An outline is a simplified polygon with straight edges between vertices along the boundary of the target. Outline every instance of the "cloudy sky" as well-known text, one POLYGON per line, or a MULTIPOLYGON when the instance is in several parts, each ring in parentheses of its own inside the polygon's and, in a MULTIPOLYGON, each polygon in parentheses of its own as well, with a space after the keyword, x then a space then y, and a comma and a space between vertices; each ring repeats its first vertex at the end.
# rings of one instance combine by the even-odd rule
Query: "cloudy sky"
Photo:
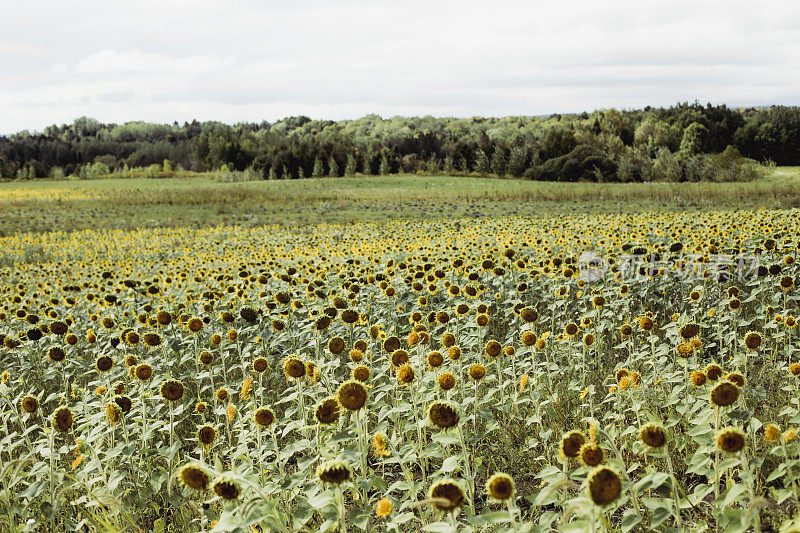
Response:
POLYGON ((104 122, 217 120, 227 122, 273 120, 299 114, 328 119, 354 118, 373 112, 381 115, 488 116, 547 114, 614 107, 631 108, 696 100, 733 105, 800 104, 800 3, 795 0, 642 0, 398 1, 138 0, 133 2, 84 0, 34 1, 3 2, 3 23, 0 35, 0 134, 70 122, 83 114, 104 122))

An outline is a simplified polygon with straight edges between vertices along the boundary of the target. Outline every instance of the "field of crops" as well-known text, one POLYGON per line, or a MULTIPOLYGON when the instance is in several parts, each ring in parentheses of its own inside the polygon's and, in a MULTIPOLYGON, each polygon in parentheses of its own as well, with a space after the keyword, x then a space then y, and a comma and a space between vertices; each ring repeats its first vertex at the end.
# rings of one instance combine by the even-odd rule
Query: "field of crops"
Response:
POLYGON ((11 531, 420 531, 643 531, 647 530, 770 531, 791 527, 800 500, 800 421, 797 284, 800 211, 762 209, 697 213, 592 214, 315 225, 292 229, 262 225, 23 234, 0 238, 0 417, 0 528, 11 531))

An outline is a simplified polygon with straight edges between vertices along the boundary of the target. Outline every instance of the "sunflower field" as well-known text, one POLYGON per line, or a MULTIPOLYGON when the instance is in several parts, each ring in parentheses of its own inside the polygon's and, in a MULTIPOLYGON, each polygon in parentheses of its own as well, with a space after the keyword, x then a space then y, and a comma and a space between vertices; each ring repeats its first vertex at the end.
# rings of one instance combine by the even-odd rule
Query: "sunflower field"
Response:
POLYGON ((9 531, 796 531, 800 476, 800 365, 797 291, 800 211, 751 211, 576 215, 321 225, 291 229, 279 226, 150 229, 14 235, 0 238, 0 530, 9 531))

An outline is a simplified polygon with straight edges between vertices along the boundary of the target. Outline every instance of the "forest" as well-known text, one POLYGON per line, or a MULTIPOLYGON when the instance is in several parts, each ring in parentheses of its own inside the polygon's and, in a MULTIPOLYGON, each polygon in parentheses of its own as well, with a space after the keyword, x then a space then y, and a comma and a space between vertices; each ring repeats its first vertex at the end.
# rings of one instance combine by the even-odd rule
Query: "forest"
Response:
POLYGON ((274 122, 227 124, 212 122, 157 124, 141 122, 105 124, 83 116, 69 125, 52 125, 39 132, 24 131, 0 138, 0 179, 91 178, 110 176, 166 177, 182 171, 215 172, 252 179, 286 179, 403 173, 496 176, 552 181, 635 182, 668 181, 749 181, 761 176, 766 165, 800 165, 800 107, 738 108, 694 102, 663 108, 646 107, 640 110, 603 110, 565 115, 488 118, 380 117, 372 114, 355 120, 313 120, 302 115, 274 122))

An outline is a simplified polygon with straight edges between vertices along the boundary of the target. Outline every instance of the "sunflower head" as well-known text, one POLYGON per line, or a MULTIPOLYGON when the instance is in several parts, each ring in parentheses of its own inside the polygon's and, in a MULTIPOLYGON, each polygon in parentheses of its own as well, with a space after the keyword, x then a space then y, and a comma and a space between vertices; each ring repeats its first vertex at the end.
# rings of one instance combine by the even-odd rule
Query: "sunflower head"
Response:
POLYGON ((710 400, 713 405, 719 407, 725 407, 733 404, 739 398, 739 389, 735 384, 727 380, 723 380, 713 387, 710 394, 710 400))
POLYGON ((758 332, 752 331, 748 331, 745 335, 744 341, 746 346, 749 350, 754 351, 758 350, 762 342, 761 336, 758 332))
POLYGON ((352 370, 352 379, 365 383, 369 380, 371 373, 369 367, 363 365, 359 365, 352 370))
POLYGON ((620 497, 622 489, 622 482, 619 474, 613 468, 606 466, 599 466, 589 474, 587 481, 587 487, 590 499, 598 506, 603 507, 610 505, 620 497))
POLYGON ((455 407, 451 403, 443 401, 436 401, 429 406, 428 413, 428 419, 432 424, 441 429, 448 429, 456 426, 459 421, 459 414, 455 407))
POLYGON ((407 351, 402 349, 396 349, 392 354, 391 359, 392 365, 397 368, 409 362, 409 355, 407 351))
POLYGON ((258 426, 263 427, 267 427, 271 426, 274 422, 275 418, 274 414, 272 410, 266 407, 259 407, 254 413, 254 420, 258 426))
POLYGON ((780 428, 776 424, 770 423, 765 426, 764 431, 764 436, 766 440, 771 442, 775 441, 780 437, 781 433, 780 428))
POLYGON ((705 370, 705 374, 709 381, 715 381, 719 379, 723 374, 723 369, 719 365, 711 363, 707 366, 705 370))
POLYGON ((38 409, 38 400, 34 397, 29 395, 22 398, 20 405, 23 412, 30 414, 35 414, 38 409))
POLYGON ((323 482, 338 485, 350 479, 351 475, 351 470, 348 464, 340 460, 329 460, 322 463, 317 467, 316 474, 319 479, 323 482))
POLYGON ((491 501, 502 502, 512 498, 515 492, 515 484, 513 478, 507 474, 501 472, 497 472, 490 477, 486 483, 486 492, 491 501))
POLYGON ((210 483, 210 476, 207 469, 199 463, 194 462, 183 466, 179 471, 178 476, 181 482, 186 488, 197 491, 207 491, 210 483))
POLYGON ((263 357, 257 357, 253 362, 253 371, 257 373, 261 373, 267 370, 268 366, 268 360, 263 357))
POLYGON ((203 446, 208 447, 212 446, 217 436, 217 431, 213 426, 209 425, 204 425, 198 429, 198 433, 197 434, 198 440, 203 446))
POLYGON ((444 372, 439 375, 437 381, 440 388, 444 390, 449 390, 453 388, 456 384, 455 377, 452 373, 448 372, 444 372))
POLYGON ((582 445, 579 452, 579 458, 581 463, 589 467, 594 467, 603 462, 604 456, 603 450, 593 441, 589 441, 582 445))
POLYGON ((329 425, 338 421, 340 413, 340 407, 336 397, 330 397, 323 400, 315 407, 315 417, 320 424, 329 425))
POLYGON ((212 485, 212 489, 219 498, 225 501, 234 501, 238 499, 241 492, 241 489, 238 482, 231 477, 224 476, 215 480, 212 485))
POLYGON ((486 374, 486 370, 485 366, 479 363, 475 363, 469 366, 469 375, 473 380, 478 381, 484 378, 486 374))
POLYGON ((719 431, 719 432, 716 436, 716 445, 719 450, 726 453, 733 454, 737 453, 744 448, 746 442, 744 432, 738 428, 726 427, 719 431))
POLYGON ((63 433, 68 431, 73 426, 73 413, 68 407, 59 407, 53 414, 53 420, 52 420, 54 428, 63 433))
POLYGON ((171 379, 164 382, 161 387, 160 391, 162 396, 165 400, 174 402, 182 399, 184 392, 184 386, 180 381, 171 379))
POLYGON ((306 365, 298 356, 289 356, 284 359, 283 370, 285 376, 289 379, 298 379, 304 377, 306 372, 306 365))
POLYGON ((397 378, 398 384, 403 385, 409 385, 413 383, 415 376, 414 370, 409 363, 405 363, 398 368, 397 373, 397 378))
POLYGON ((641 427, 639 433, 639 438, 643 443, 651 448, 662 448, 666 443, 666 434, 664 429, 659 425, 651 423, 641 427))
POLYGON ((563 435, 560 443, 559 450, 562 456, 569 458, 575 458, 579 455, 581 448, 587 441, 586 437, 582 431, 578 430, 572 430, 563 435))
POLYGON ((463 506, 466 498, 463 490, 459 484, 453 479, 443 479, 431 486, 428 494, 428 498, 436 508, 445 511, 453 511, 463 506))
POLYGON ((341 406, 353 411, 359 410, 365 405, 367 398, 367 388, 360 382, 353 379, 341 384, 337 392, 337 398, 341 406))

